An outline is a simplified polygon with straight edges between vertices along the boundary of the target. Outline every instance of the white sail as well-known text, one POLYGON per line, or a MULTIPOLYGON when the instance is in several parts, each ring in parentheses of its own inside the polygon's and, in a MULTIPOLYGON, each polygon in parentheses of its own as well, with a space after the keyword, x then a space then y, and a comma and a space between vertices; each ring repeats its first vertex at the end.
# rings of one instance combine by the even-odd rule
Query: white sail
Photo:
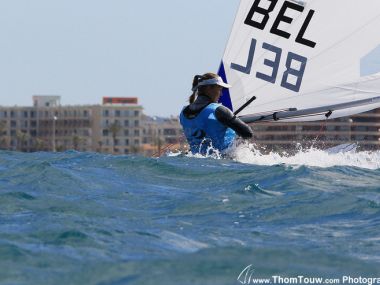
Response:
POLYGON ((220 73, 233 87, 223 95, 222 102, 235 111, 254 95, 257 99, 239 114, 257 119, 264 114, 288 112, 282 119, 305 121, 324 119, 326 114, 331 110, 330 118, 346 116, 380 107, 380 74, 361 77, 361 61, 380 44, 379 28, 380 24, 380 0, 311 0, 307 1, 265 0, 242 0, 235 21, 223 58, 220 73), (302 116, 296 113, 291 117, 291 111, 314 110, 316 107, 320 114, 304 112, 302 116))

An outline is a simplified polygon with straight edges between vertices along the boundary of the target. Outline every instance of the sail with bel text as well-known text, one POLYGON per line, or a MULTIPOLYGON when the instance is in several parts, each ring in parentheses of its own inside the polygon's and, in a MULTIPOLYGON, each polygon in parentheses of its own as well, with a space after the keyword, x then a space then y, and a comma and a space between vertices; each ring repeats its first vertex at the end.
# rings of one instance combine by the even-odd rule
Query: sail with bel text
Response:
POLYGON ((257 98, 239 114, 245 122, 274 121, 282 120, 291 121, 315 121, 352 115, 380 107, 380 73, 368 74, 363 63, 373 51, 380 48, 380 0, 311 0, 305 1, 297 0, 241 0, 239 8, 223 58, 219 73, 233 88, 224 91, 220 102, 235 111, 253 97, 257 98))

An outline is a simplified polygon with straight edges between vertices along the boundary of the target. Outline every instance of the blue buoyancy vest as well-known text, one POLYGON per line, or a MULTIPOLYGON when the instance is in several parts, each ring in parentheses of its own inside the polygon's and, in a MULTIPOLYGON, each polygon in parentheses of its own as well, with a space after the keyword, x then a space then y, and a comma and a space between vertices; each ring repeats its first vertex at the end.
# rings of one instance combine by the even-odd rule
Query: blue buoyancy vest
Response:
POLYGON ((206 107, 193 119, 186 118, 183 109, 180 115, 180 122, 184 130, 184 133, 190 146, 192 153, 208 154, 212 153, 212 149, 222 152, 232 145, 235 139, 236 135, 235 131, 225 126, 217 120, 215 113, 216 109, 222 105, 215 103, 211 103, 206 107))

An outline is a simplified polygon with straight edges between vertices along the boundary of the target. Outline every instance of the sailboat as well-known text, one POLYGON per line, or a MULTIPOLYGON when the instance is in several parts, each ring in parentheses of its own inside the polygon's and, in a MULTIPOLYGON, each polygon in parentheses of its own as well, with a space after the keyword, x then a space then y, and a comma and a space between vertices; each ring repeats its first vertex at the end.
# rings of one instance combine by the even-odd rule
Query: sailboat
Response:
POLYGON ((241 0, 238 10, 219 70, 219 75, 233 87, 224 91, 220 102, 233 111, 238 111, 240 118, 247 123, 270 121, 314 121, 338 118, 360 113, 380 107, 380 73, 367 75, 362 62, 376 49, 380 47, 380 0, 374 0, 256 0, 241 0))

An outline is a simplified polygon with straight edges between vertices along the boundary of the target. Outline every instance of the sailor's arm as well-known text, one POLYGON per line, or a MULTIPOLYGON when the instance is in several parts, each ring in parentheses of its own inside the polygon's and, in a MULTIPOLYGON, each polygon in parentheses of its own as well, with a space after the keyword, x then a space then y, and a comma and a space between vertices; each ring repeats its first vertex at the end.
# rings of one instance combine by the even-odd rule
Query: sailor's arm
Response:
POLYGON ((253 132, 251 128, 245 123, 240 119, 235 116, 231 111, 231 110, 223 106, 221 106, 216 109, 215 114, 216 117, 218 121, 219 121, 224 125, 234 130, 237 134, 239 136, 245 139, 248 139, 253 137, 253 132))

